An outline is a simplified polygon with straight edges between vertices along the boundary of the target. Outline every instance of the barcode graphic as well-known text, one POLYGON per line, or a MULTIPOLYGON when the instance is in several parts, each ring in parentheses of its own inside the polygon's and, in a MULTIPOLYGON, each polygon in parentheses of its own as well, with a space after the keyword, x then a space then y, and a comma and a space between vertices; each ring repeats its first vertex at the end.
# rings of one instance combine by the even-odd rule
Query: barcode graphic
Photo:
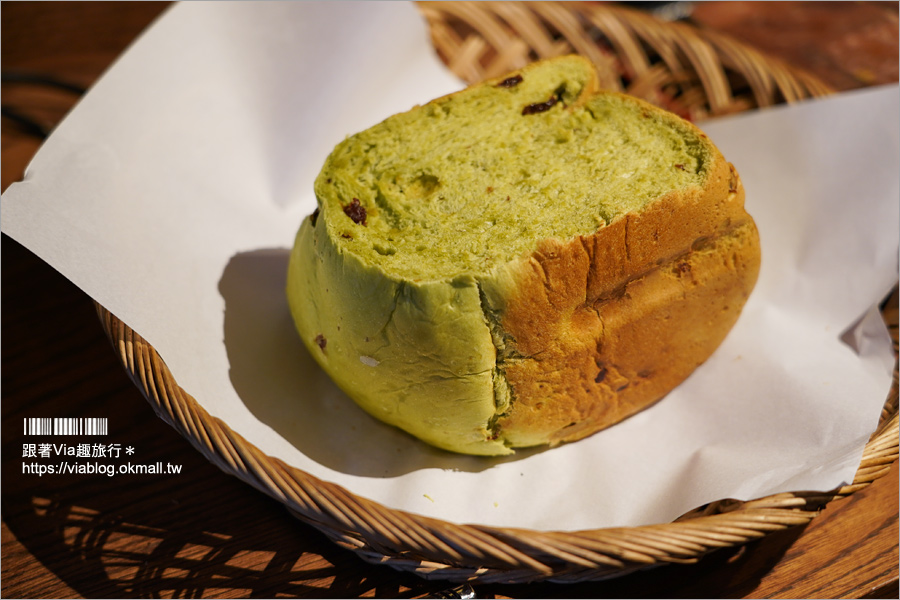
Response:
POLYGON ((108 418, 74 417, 72 418, 24 418, 24 435, 108 435, 108 418))

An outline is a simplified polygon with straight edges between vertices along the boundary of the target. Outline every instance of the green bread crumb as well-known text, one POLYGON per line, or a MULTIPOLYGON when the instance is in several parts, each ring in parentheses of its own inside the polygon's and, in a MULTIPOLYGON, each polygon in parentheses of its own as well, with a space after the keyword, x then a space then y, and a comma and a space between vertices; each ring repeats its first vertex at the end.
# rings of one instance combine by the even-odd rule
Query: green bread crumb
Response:
POLYGON ((330 156, 315 185, 316 193, 343 248, 396 277, 416 281, 450 277, 463 273, 479 276, 531 249, 542 239, 587 235, 627 212, 638 210, 667 191, 701 184, 706 147, 683 124, 617 95, 598 95, 585 105, 569 109, 581 91, 583 72, 559 70, 552 72, 530 72, 514 87, 484 86, 438 100, 419 109, 400 114, 342 142, 330 156), (355 198, 368 214, 363 227, 341 211, 355 198), (560 98, 546 112, 522 115, 523 108, 550 98, 560 98))

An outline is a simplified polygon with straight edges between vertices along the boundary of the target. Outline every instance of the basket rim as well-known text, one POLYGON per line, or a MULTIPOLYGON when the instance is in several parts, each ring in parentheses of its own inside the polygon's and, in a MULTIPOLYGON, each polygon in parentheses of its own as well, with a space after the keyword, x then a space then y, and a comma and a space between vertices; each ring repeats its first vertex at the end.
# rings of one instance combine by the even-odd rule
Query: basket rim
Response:
POLYGON ((714 549, 741 545, 774 532, 810 522, 829 501, 858 492, 886 474, 898 456, 897 364, 896 359, 891 391, 876 430, 871 434, 853 483, 827 492, 785 492, 745 502, 725 500, 705 506, 669 523, 572 531, 552 531, 453 523, 383 506, 263 453, 222 420, 209 414, 198 401, 178 385, 161 356, 146 340, 96 301, 97 315, 123 366, 159 417, 175 429, 216 466, 284 504, 296 516, 326 534, 336 544, 373 563, 386 564, 398 570, 414 572, 425 578, 468 582, 521 583, 540 581, 569 582, 605 579, 662 564, 693 562, 714 549))
MULTIPOLYGON (((159 417, 175 429, 216 466, 284 504, 291 513, 322 532, 340 547, 353 551, 364 560, 428 578, 457 582, 508 583, 550 582, 569 583, 606 579, 665 564, 696 562, 700 556, 717 549, 741 545, 774 532, 809 523, 831 500, 851 495, 887 474, 897 459, 900 436, 897 402, 897 342, 891 389, 877 427, 867 443, 856 475, 852 483, 826 492, 786 492, 744 502, 725 499, 703 506, 669 523, 572 531, 553 531, 454 523, 387 507, 263 453, 222 420, 211 416, 201 404, 177 383, 160 355, 145 339, 96 301, 95 309, 123 367, 159 417)), ((834 91, 814 76, 749 48, 716 32, 701 31, 688 25, 667 23, 665 44, 700 44, 686 53, 688 61, 721 67, 728 60, 743 64, 760 89, 779 89, 787 102, 807 97, 828 95, 834 91)), ((536 2, 528 4, 540 10, 559 11, 563 5, 582 13, 601 10, 618 18, 635 19, 629 23, 634 29, 659 27, 650 16, 630 9, 605 5, 536 2)), ((492 10, 493 2, 418 2, 426 14, 447 6, 453 11, 470 10, 479 14, 492 10)), ((711 81, 728 86, 723 75, 699 72, 711 81)), ((730 98, 717 100, 727 105, 730 98)))

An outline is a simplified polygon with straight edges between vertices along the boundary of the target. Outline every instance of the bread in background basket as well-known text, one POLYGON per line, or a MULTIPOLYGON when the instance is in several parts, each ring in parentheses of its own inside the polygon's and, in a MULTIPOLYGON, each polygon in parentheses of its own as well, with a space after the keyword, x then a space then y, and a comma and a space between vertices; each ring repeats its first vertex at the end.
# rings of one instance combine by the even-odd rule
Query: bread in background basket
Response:
POLYGON ((713 353, 735 322, 757 279, 760 256, 758 233, 743 205, 744 193, 737 173, 700 129, 674 115, 632 97, 599 90, 594 66, 583 57, 569 56, 539 62, 392 117, 338 144, 315 181, 318 208, 299 228, 290 262, 287 293, 297 329, 313 356, 342 389, 370 414, 445 450, 478 455, 510 454, 514 448, 575 441, 610 426, 661 399, 713 353))

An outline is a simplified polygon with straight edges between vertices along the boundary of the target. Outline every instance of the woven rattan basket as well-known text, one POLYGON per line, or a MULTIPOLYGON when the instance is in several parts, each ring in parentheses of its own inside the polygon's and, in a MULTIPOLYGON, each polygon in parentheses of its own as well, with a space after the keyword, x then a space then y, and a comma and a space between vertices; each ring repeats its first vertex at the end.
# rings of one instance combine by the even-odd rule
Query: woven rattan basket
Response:
MULTIPOLYGON (((264 454, 218 419, 212 417, 175 381, 160 355, 138 334, 98 304, 100 319, 124 366, 161 418, 171 424, 214 464, 285 504, 301 519, 319 529, 341 547, 354 551, 364 559, 431 578, 453 581, 521 583, 543 580, 570 582, 603 579, 662 564, 693 562, 710 550, 747 543, 775 531, 808 523, 829 500, 855 493, 886 473, 898 454, 897 371, 879 425, 866 446, 862 463, 852 484, 826 493, 784 493, 748 502, 724 500, 697 509, 669 524, 568 532, 540 531, 449 523, 384 507, 264 454)), ((431 2, 418 5, 430 25, 436 50, 452 70, 469 82, 507 72, 539 58, 575 52, 588 56, 598 65, 604 86, 637 95, 692 119, 726 114, 830 93, 829 88, 814 78, 719 35, 681 23, 664 22, 638 12, 598 3, 497 3, 431 2)), ((897 291, 882 306, 897 350, 897 291)))

